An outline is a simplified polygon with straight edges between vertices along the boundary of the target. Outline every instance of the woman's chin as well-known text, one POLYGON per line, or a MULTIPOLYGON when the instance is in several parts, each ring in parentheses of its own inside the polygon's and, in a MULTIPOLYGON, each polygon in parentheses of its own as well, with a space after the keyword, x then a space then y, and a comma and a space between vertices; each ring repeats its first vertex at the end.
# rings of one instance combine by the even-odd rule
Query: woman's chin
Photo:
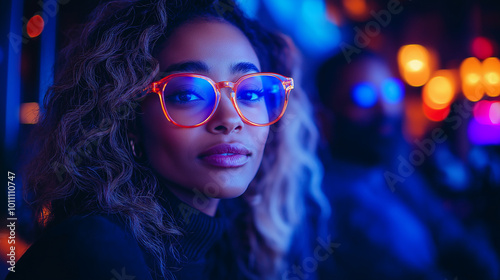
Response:
POLYGON ((244 185, 246 186, 220 186, 216 194, 215 192, 212 193, 208 192, 207 195, 209 197, 219 199, 228 199, 235 198, 240 196, 247 190, 248 186, 249 185, 244 185))

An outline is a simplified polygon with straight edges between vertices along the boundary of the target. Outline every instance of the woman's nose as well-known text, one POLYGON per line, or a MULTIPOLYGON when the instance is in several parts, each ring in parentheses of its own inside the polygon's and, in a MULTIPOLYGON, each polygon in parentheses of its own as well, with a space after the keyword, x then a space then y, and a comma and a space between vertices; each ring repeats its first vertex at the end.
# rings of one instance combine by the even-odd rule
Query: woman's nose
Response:
POLYGON ((214 114, 207 124, 207 128, 211 133, 224 134, 228 134, 242 130, 244 123, 238 114, 229 96, 231 91, 230 88, 226 90, 228 91, 222 90, 221 94, 221 98, 218 106, 214 114))

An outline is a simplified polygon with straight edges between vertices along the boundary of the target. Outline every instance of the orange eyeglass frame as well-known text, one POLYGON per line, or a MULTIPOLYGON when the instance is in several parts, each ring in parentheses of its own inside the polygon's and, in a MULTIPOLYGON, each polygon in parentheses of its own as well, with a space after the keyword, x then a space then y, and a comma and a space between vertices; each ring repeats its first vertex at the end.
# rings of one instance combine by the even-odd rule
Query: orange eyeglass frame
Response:
POLYGON ((278 121, 283 115, 287 107, 290 92, 294 87, 294 82, 292 78, 289 78, 276 73, 268 72, 261 72, 243 75, 236 82, 222 81, 217 83, 208 77, 203 75, 188 73, 175 73, 167 76, 158 81, 152 83, 145 91, 152 92, 158 94, 163 112, 168 121, 179 127, 188 128, 198 127, 208 122, 216 112, 221 98, 221 94, 220 90, 224 88, 231 88, 231 92, 230 99, 240 118, 246 123, 251 125, 260 127, 272 125, 278 121), (164 98, 162 91, 171 79, 176 77, 194 77, 203 79, 210 83, 212 86, 216 95, 216 103, 210 115, 203 121, 195 125, 187 126, 179 124, 173 120, 166 109, 164 98), (285 91, 285 99, 283 108, 278 117, 274 121, 264 124, 258 124, 247 119, 242 113, 237 104, 235 92, 242 81, 248 78, 256 76, 271 76, 280 80, 285 91))

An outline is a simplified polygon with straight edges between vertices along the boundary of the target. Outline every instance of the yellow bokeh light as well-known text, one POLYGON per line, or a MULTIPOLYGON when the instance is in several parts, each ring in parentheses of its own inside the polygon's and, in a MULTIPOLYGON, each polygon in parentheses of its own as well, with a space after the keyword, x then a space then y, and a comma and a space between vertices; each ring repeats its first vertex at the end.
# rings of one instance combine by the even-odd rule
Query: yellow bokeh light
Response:
POLYGON ((431 69, 431 57, 429 51, 424 47, 420 45, 414 44, 402 46, 398 52, 398 63, 400 72, 405 82, 412 86, 418 87, 423 85, 427 82, 430 77, 431 69))
POLYGON ((485 73, 485 78, 488 83, 493 84, 498 84, 500 80, 498 74, 493 72, 491 72, 486 74, 485 73))
POLYGON ((480 100, 484 95, 484 86, 481 81, 482 73, 482 67, 481 63, 477 58, 473 57, 469 57, 464 60, 461 64, 460 69, 460 74, 462 82, 462 90, 465 97, 469 100, 474 102, 480 100))
POLYGON ((482 70, 484 81, 484 85, 487 96, 496 97, 500 95, 500 60, 495 57, 489 57, 483 61, 482 66, 482 70))
POLYGON ((427 106, 433 109, 439 110, 444 108, 448 106, 454 98, 455 92, 453 81, 449 77, 443 76, 435 76, 424 86, 423 93, 423 99, 427 106))
POLYGON ((412 60, 407 63, 407 67, 409 71, 413 71, 414 72, 422 70, 423 66, 424 68, 424 63, 420 60, 415 59, 413 60, 412 60))
POLYGON ((467 75, 465 80, 470 84, 475 84, 479 82, 480 80, 480 76, 478 74, 474 73, 471 73, 467 75))

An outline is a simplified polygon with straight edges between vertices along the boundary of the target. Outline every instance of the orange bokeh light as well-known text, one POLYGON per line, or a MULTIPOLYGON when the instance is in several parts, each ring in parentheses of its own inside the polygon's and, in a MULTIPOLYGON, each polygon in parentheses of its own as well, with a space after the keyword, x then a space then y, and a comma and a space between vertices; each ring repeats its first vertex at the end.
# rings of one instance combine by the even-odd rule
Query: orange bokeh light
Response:
POLYGON ((428 107, 433 109, 438 110, 442 109, 450 105, 453 100, 455 96, 456 91, 452 74, 444 70, 436 72, 435 76, 429 80, 429 82, 424 86, 422 96, 424 102, 428 107))
POLYGON ((346 12, 348 16, 355 20, 361 21, 365 20, 369 18, 369 11, 368 6, 366 2, 366 0, 343 0, 342 3, 346 12))
POLYGON ((481 81, 482 77, 482 67, 481 62, 477 58, 473 57, 469 57, 463 61, 460 67, 460 73, 462 81, 462 90, 465 97, 469 100, 474 102, 480 100, 484 95, 484 86, 481 81))
POLYGON ((483 61, 482 66, 482 70, 485 90, 487 95, 491 97, 496 97, 500 95, 500 60, 495 57, 489 57, 483 61))
POLYGON ((402 46, 398 53, 398 60, 399 68, 401 75, 407 84, 417 87, 424 85, 428 80, 430 76, 431 70, 431 57, 429 51, 425 47, 415 44, 402 46))
POLYGON ((25 103, 21 104, 20 111, 20 123, 25 124, 34 124, 38 122, 39 112, 39 104, 35 102, 30 102, 32 103, 25 103))
POLYGON ((476 57, 469 57, 463 61, 460 67, 460 73, 462 80, 462 90, 466 98, 475 102, 481 100, 485 94, 491 97, 495 97, 500 96, 500 60, 495 57, 490 57, 486 59, 481 63, 476 57))

